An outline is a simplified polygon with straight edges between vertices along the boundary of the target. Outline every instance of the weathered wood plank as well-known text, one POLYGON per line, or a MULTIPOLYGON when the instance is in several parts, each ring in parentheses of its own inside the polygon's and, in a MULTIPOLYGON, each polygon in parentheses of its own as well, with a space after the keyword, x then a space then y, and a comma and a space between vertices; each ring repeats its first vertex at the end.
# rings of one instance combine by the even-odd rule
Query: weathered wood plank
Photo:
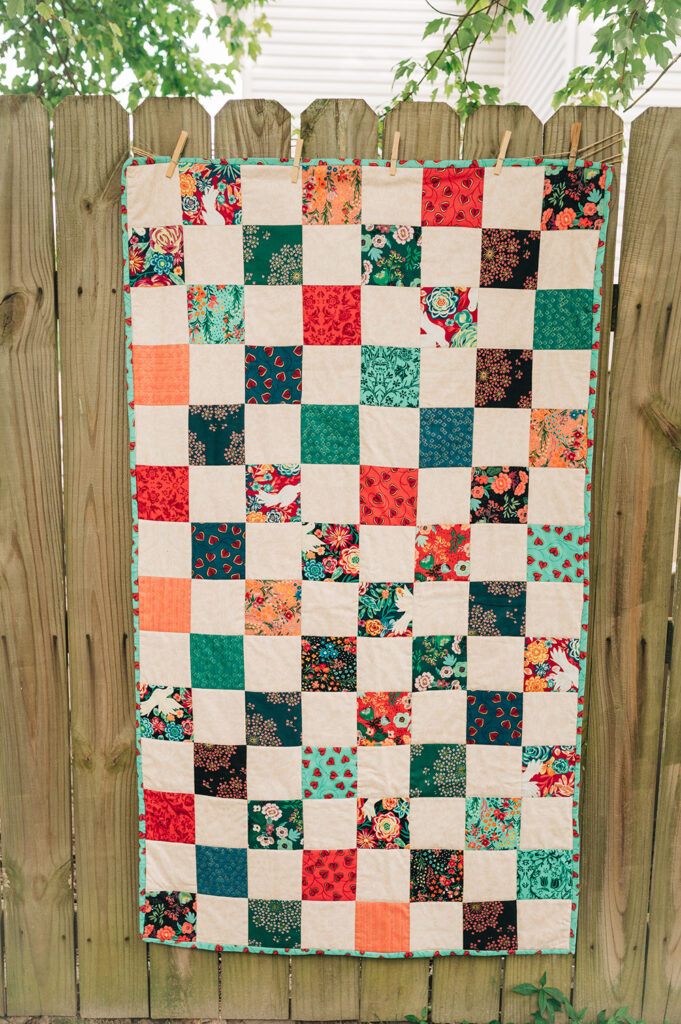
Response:
POLYGON ((679 472, 678 438, 681 421, 681 265, 678 240, 681 229, 681 185, 675 161, 681 142, 681 110, 649 109, 632 124, 620 276, 620 303, 613 356, 604 464, 601 536, 597 588, 592 609, 592 657, 586 785, 582 794, 584 845, 583 881, 575 983, 577 1004, 595 1009, 628 1004, 634 1017, 641 1015, 656 780, 662 706, 667 617, 679 472))
POLYGON ((512 133, 507 153, 507 157, 528 157, 542 154, 543 127, 540 120, 527 106, 517 105, 503 105, 501 106, 482 106, 473 111, 466 119, 462 150, 464 159, 476 159, 497 157, 503 133, 509 129, 512 133))
POLYGON ((452 956, 435 958, 433 962, 432 991, 432 1019, 435 1024, 451 1024, 464 1020, 471 1024, 484 1024, 497 1019, 500 1004, 501 958, 452 956))
POLYGON ((0 328, 0 434, 3 454, 0 460, 0 626, 3 699, 0 720, 0 816, 2 820, 3 889, 7 1008, 9 1014, 76 1013, 72 876, 68 699, 66 661, 57 346, 54 295, 54 256, 50 172, 49 118, 36 97, 0 97, 0 328))
POLYGON ((372 158, 378 156, 378 116, 363 99, 316 99, 301 112, 301 136, 303 140, 303 159, 322 158, 330 156, 345 158, 372 158))
POLYGON ((421 159, 436 160, 458 159, 460 150, 460 120, 455 110, 444 102, 419 102, 402 101, 387 113, 384 120, 383 143, 383 159, 390 159, 395 131, 400 131, 398 159, 421 159))
POLYGON ((406 1014, 413 1014, 420 1018, 428 1002, 429 982, 429 960, 425 958, 404 960, 367 958, 362 961, 360 1007, 359 1020, 364 1021, 404 1021, 406 1014))
MULTIPOLYGON (((152 1017, 214 1017, 218 1015, 219 998, 218 981, 218 954, 206 951, 196 951, 151 944, 149 952, 150 974, 150 1005, 152 1017)), ((196 100, 188 98, 162 99, 153 98, 144 100, 133 114, 133 143, 156 154, 171 154, 181 129, 188 130, 189 136, 183 155, 203 157, 211 156, 211 128, 209 116, 196 100)))
POLYGON ((215 156, 220 157, 272 157, 289 158, 291 151, 291 114, 279 103, 272 100, 248 99, 227 101, 214 119, 215 145, 215 156))
POLYGON ((55 179, 63 413, 66 563, 69 607, 69 643, 78 924, 80 1012, 87 1016, 141 1016, 149 1013, 146 947, 138 939, 138 847, 132 611, 130 577, 131 522, 120 216, 120 173, 129 145, 128 115, 111 96, 67 97, 55 110, 55 179))

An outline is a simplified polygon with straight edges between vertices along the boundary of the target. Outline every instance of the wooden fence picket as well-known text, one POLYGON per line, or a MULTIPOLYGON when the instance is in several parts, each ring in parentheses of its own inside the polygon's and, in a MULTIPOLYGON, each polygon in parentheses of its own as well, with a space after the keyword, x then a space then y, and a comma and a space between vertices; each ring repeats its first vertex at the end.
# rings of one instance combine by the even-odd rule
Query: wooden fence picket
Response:
POLYGON ((331 157, 352 158, 372 158, 378 156, 378 140, 379 118, 363 99, 317 99, 302 111, 300 128, 303 141, 303 159, 331 157))
POLYGON ((244 100, 228 100, 217 114, 214 121, 214 153, 217 158, 258 156, 288 158, 291 151, 291 115, 279 102, 271 100, 248 99, 244 100))

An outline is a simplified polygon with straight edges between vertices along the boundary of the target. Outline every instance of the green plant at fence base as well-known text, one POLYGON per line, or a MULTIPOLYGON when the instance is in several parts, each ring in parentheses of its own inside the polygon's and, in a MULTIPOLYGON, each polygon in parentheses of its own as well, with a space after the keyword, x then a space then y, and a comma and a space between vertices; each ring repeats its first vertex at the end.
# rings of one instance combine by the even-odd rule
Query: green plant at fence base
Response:
POLYGON ((230 0, 201 7, 193 0, 7 0, 0 4, 0 60, 4 67, 1 92, 36 93, 50 109, 66 95, 104 92, 127 93, 128 103, 134 106, 147 95, 209 96, 215 93, 232 92, 232 82, 245 57, 253 59, 260 53, 259 35, 271 29, 262 9, 267 0, 230 0), (218 62, 205 61, 200 55, 207 39, 222 44, 224 53, 218 62), (6 69, 13 64, 17 66, 13 77, 6 69))
MULTIPOLYGON (((634 99, 634 94, 642 88, 646 74, 653 69, 660 70, 659 79, 681 56, 672 50, 681 35, 681 8, 677 0, 544 0, 540 11, 549 22, 559 22, 575 11, 580 22, 593 18, 593 41, 588 62, 571 70, 565 84, 553 97, 554 108, 564 103, 608 104, 619 109, 629 109, 648 89, 634 99)), ((438 39, 438 45, 420 60, 405 58, 396 65, 394 84, 402 89, 395 100, 414 98, 422 84, 431 87, 431 100, 440 95, 452 99, 460 114, 466 115, 481 103, 496 104, 501 90, 473 81, 469 74, 472 55, 479 45, 490 40, 502 29, 515 34, 518 21, 534 22, 535 18, 530 0, 468 0, 455 14, 437 10, 437 1, 425 0, 441 16, 428 21, 423 37, 438 39)))
MULTIPOLYGON (((568 997, 561 990, 546 985, 546 973, 544 972, 538 985, 523 983, 512 988, 514 993, 526 996, 537 996, 537 1009, 533 1011, 530 1019, 523 1024, 554 1024, 557 1013, 563 1012, 570 1022, 577 1024, 645 1024, 645 1022, 630 1015, 627 1007, 620 1007, 610 1016, 602 1009, 592 1021, 587 1021, 585 1008, 577 1012, 568 997)), ((412 1024, 429 1024, 431 1006, 424 1006, 420 1015, 406 1014, 404 1019, 412 1024)), ((500 1024, 495 1019, 488 1024, 500 1024)), ((464 1020, 461 1024, 469 1024, 464 1020)))

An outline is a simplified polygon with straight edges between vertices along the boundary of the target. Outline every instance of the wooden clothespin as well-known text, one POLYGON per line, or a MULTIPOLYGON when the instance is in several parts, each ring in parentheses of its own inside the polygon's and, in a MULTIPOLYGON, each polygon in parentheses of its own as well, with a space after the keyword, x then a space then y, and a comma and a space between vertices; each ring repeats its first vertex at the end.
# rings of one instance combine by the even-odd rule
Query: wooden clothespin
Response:
POLYGON ((172 178, 174 172, 186 143, 188 136, 187 131, 182 130, 179 136, 166 172, 166 178, 172 178))
POLYGON ((396 171, 400 137, 400 132, 396 131, 394 134, 389 169, 390 176, 396 176, 396 171))
POLYGON ((581 122, 574 122, 571 127, 570 138, 570 145, 568 166, 567 167, 568 171, 573 171, 575 167, 581 131, 581 122))
POLYGON ((302 137, 299 137, 296 143, 296 147, 295 151, 294 160, 291 171, 291 182, 295 184, 298 180, 301 157, 302 155, 303 141, 302 137))
POLYGON ((508 148, 512 134, 511 130, 506 130, 502 137, 498 157, 494 169, 494 174, 498 176, 501 172, 503 164, 508 148))

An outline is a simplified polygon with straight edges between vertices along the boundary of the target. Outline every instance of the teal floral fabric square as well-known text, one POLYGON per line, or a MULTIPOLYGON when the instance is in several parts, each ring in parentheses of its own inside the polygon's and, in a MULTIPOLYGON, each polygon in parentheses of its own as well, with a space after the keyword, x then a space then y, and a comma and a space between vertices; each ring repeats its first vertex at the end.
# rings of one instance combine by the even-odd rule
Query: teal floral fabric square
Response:
POLYGON ((223 285, 188 285, 187 290, 187 298, 189 341, 194 344, 239 344, 244 342, 244 290, 242 285, 227 284, 223 285))
POLYGON ((244 668, 243 635, 220 635, 191 633, 190 638, 190 655, 192 687, 208 689, 244 689, 244 668))
POLYGON ((131 232, 129 236, 128 251, 128 263, 131 287, 173 285, 184 284, 184 241, 182 228, 177 225, 167 227, 156 227, 131 232))
POLYGON ((375 225, 363 225, 361 242, 362 270, 362 285, 419 287, 421 278, 421 226, 375 225))
POLYGON ((521 799, 508 797, 466 797, 465 845, 467 849, 494 850, 517 849, 520 835, 521 807, 521 799))
POLYGON ((584 578, 588 559, 588 537, 584 534, 584 526, 533 524, 528 527, 528 569, 527 580, 554 582, 578 582, 584 578))
POLYGON ((246 285, 260 285, 281 286, 302 284, 302 227, 298 225, 278 225, 264 226, 244 225, 243 232, 244 280, 246 285))
POLYGON ((197 891, 202 894, 232 898, 243 898, 248 896, 247 877, 247 852, 245 848, 225 848, 197 845, 196 852, 197 891))
POLYGON ((414 583, 398 583, 392 582, 380 583, 361 583, 359 590, 359 610, 358 635, 370 637, 405 636, 412 636, 413 600, 414 583))
POLYGON ((593 318, 593 293, 585 289, 560 290, 556 289, 541 289, 537 291, 535 303, 533 349, 588 349, 592 348, 593 318))
POLYGON ((437 689, 465 689, 467 684, 467 637, 459 635, 435 635, 414 637, 412 643, 412 670, 413 690, 418 691, 437 689))
POLYGON ((361 386, 360 401, 364 405, 395 407, 418 407, 420 382, 420 352, 418 348, 412 348, 385 346, 361 346, 361 386))
POLYGON ((561 850, 540 850, 517 850, 517 899, 570 899, 572 895, 572 851, 567 849, 561 850))
POLYGON ((303 463, 350 464, 359 464, 359 411, 357 406, 345 405, 303 405, 301 412, 301 458, 303 463))

